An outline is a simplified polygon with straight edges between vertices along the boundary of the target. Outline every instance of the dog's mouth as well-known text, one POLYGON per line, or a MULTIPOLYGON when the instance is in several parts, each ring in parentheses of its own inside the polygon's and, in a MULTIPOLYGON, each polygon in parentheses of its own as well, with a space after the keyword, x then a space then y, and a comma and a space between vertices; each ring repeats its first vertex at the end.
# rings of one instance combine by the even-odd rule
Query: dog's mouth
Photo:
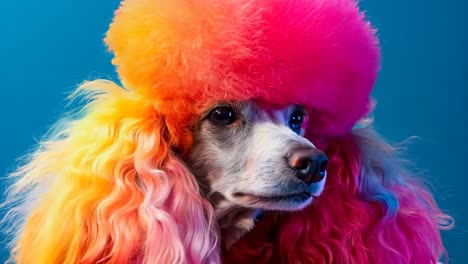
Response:
POLYGON ((243 193, 238 192, 233 194, 234 197, 239 199, 246 200, 249 202, 254 203, 264 203, 287 202, 302 203, 314 197, 310 192, 304 191, 302 192, 295 193, 283 195, 262 195, 243 193))

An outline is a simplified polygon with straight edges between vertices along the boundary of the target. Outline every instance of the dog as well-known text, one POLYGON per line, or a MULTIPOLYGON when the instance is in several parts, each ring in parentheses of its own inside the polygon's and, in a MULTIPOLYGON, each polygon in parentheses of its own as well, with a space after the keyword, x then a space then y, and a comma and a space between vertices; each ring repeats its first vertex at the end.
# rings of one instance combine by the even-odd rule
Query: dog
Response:
POLYGON ((307 117, 303 106, 292 105, 280 110, 267 111, 251 101, 232 104, 215 104, 201 119, 194 130, 194 142, 187 164, 203 191, 215 208, 215 217, 221 229, 223 245, 227 249, 246 232, 253 228, 256 216, 263 210, 301 210, 323 191, 326 178, 327 156, 308 140, 301 136, 305 131, 304 125, 307 117))
POLYGON ((370 94, 380 67, 380 48, 375 31, 353 0, 123 0, 104 39, 114 57, 121 84, 103 80, 85 82, 70 97, 85 103, 82 107, 64 116, 11 176, 15 181, 8 193, 5 204, 13 206, 5 221, 13 236, 10 262, 19 263, 393 263, 436 263, 445 252, 439 230, 451 228, 452 219, 438 208, 430 192, 418 178, 406 169, 395 148, 375 133, 367 117, 374 107, 370 94))

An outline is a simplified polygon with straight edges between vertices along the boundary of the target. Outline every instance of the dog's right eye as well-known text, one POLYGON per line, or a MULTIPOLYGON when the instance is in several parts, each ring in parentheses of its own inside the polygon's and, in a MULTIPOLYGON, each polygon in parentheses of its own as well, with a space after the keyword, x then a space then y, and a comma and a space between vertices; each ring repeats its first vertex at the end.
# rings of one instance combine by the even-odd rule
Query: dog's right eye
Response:
POLYGON ((209 121, 214 124, 216 125, 223 126, 228 125, 233 123, 237 120, 236 119, 234 111, 231 107, 227 106, 219 106, 221 107, 217 107, 211 111, 208 117, 209 121))

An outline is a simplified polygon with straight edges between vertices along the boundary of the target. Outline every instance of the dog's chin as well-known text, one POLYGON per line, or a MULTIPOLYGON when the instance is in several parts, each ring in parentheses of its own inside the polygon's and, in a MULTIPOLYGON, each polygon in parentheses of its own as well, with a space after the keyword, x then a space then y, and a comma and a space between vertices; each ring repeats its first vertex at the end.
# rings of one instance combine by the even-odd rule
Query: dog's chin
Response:
POLYGON ((271 210, 294 211, 300 210, 304 208, 308 205, 313 201, 314 197, 311 193, 307 192, 302 192, 283 195, 260 195, 245 193, 238 193, 233 193, 232 197, 235 203, 244 207, 256 208, 261 209, 271 210))

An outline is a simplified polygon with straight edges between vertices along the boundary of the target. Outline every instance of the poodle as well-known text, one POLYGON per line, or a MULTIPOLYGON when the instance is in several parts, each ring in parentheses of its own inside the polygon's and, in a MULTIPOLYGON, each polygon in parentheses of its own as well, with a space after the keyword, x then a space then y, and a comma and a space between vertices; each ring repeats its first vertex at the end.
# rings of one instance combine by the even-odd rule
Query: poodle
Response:
POLYGON ((123 0, 104 39, 114 58, 121 85, 105 80, 86 81, 70 97, 82 103, 82 107, 64 116, 51 130, 11 176, 15 180, 8 192, 6 202, 11 208, 5 220, 12 234, 11 263, 135 263, 436 263, 445 252, 439 230, 451 228, 452 219, 438 208, 431 194, 421 181, 409 171, 398 157, 396 149, 375 133, 367 117, 375 105, 370 97, 380 66, 380 50, 376 32, 353 0, 123 0))

